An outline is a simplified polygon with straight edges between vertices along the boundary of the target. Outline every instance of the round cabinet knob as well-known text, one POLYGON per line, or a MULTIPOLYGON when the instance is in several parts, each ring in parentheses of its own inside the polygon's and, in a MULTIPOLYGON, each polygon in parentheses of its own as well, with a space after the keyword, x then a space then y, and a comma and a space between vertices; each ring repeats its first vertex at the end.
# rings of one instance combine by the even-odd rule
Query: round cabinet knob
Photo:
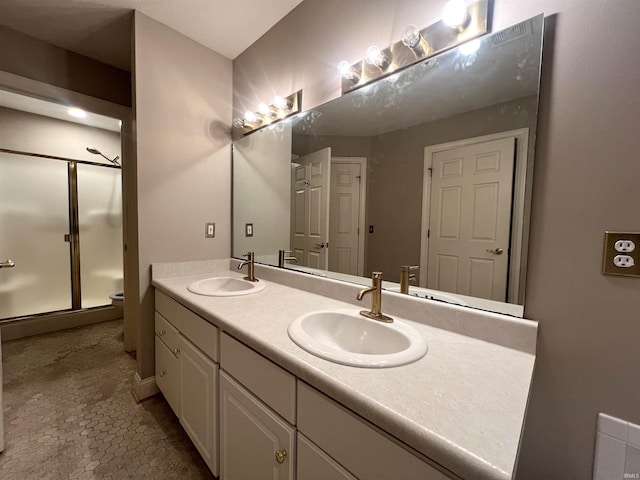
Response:
POLYGON ((282 464, 287 456, 287 451, 284 449, 280 449, 275 452, 275 456, 276 460, 279 464, 282 464))
POLYGON ((161 336, 165 335, 166 331, 164 329, 162 331, 161 329, 158 333, 160 337, 161 336))
POLYGON ((159 374, 159 375, 161 378, 165 376, 166 374, 166 372, 165 371, 161 371, 159 374))
POLYGON ((172 351, 174 355, 174 356, 178 357, 179 352, 180 354, 180 350, 179 348, 176 348, 172 349, 172 351))

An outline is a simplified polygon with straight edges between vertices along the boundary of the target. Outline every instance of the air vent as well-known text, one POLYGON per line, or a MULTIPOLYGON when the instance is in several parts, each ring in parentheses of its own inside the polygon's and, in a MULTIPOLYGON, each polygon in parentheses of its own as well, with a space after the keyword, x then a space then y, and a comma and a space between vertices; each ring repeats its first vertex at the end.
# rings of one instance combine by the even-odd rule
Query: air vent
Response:
POLYGON ((515 40, 526 36, 532 33, 531 21, 526 21, 515 25, 508 29, 499 32, 495 34, 491 37, 493 45, 498 46, 508 43, 515 40))

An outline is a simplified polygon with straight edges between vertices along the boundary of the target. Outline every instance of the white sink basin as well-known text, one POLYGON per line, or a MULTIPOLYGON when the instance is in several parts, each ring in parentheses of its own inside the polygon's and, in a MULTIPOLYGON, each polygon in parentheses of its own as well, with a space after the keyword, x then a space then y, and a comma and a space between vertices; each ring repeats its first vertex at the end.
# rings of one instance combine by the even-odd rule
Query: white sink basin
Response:
POLYGON ((331 310, 310 312, 294 320, 288 327, 289 337, 299 346, 310 353, 327 360, 346 365, 371 368, 380 368, 398 366, 414 362, 425 355, 427 351, 426 341, 418 331, 403 322, 395 320, 391 323, 385 323, 367 318, 359 314, 357 310, 331 310))
POLYGON ((265 288, 264 282, 260 281, 254 282, 248 281, 238 277, 213 277, 194 282, 186 287, 190 292, 207 296, 235 296, 251 294, 261 291, 265 288))

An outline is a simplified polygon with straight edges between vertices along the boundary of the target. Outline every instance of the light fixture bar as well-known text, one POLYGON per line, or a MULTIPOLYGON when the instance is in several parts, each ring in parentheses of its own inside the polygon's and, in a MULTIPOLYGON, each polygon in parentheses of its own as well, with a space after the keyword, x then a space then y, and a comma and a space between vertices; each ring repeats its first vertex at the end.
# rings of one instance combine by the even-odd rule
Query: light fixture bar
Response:
MULTIPOLYGON (((374 80, 381 78, 441 52, 483 35, 489 32, 488 17, 488 6, 489 0, 479 0, 466 6, 468 16, 463 26, 450 27, 441 20, 419 31, 422 38, 418 44, 413 48, 399 41, 380 52, 390 62, 384 69, 367 62, 366 58, 352 65, 349 71, 353 73, 350 78, 342 78, 342 94, 363 86, 374 80)), ((347 71, 346 66, 342 66, 341 70, 347 71)))
POLYGON ((270 106, 262 103, 258 106, 257 112, 246 111, 244 118, 236 118, 233 122, 233 126, 238 129, 242 130, 242 135, 245 135, 261 128, 278 122, 301 111, 301 103, 302 89, 286 97, 275 97, 273 102, 270 106))

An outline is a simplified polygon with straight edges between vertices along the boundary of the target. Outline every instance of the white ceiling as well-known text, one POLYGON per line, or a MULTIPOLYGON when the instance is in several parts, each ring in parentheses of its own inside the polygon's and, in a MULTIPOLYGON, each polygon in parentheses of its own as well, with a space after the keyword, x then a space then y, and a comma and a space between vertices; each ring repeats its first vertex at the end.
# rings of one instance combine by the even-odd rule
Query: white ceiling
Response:
POLYGON ((135 9, 230 59, 235 58, 298 5, 303 0, 95 0, 0 0, 0 25, 4 26, 58 46, 128 71, 130 67, 131 57, 130 39, 131 12, 135 9))

